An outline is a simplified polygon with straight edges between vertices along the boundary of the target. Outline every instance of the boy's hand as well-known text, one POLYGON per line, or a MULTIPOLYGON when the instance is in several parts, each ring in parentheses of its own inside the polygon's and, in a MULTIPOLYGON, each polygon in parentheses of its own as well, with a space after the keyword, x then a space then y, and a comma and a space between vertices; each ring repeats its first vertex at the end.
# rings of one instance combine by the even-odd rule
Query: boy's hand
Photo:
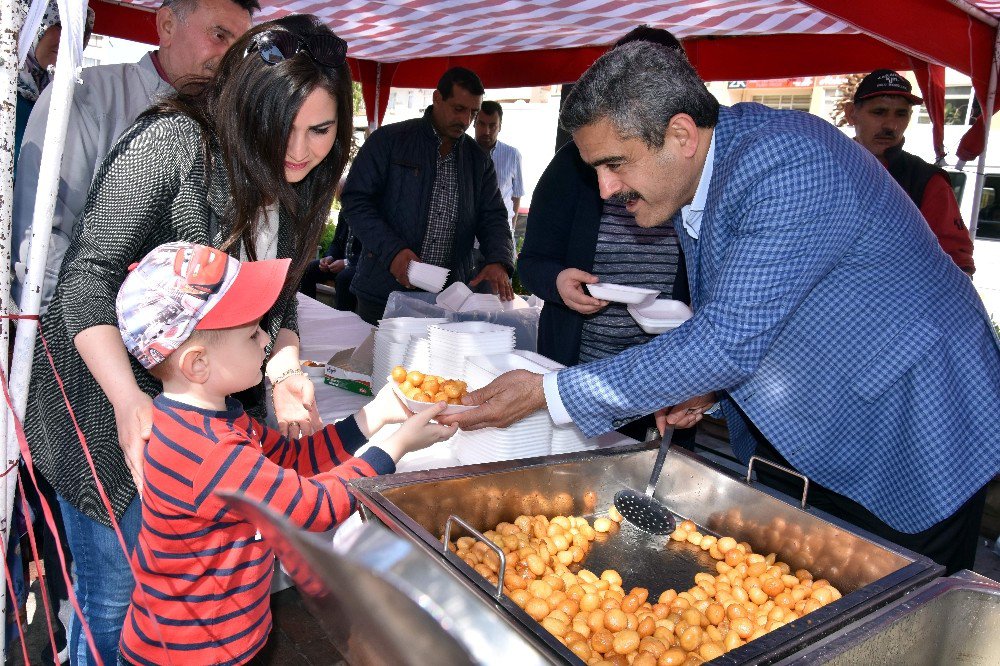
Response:
POLYGON ((394 383, 390 378, 389 382, 378 392, 372 401, 367 404, 357 413, 356 420, 358 425, 365 437, 369 438, 381 429, 385 424, 401 423, 413 414, 399 399, 392 387, 394 383))
POLYGON ((322 427, 322 420, 318 413, 314 393, 314 387, 310 379, 304 375, 295 375, 285 379, 272 387, 272 399, 280 433, 289 438, 296 438, 313 434, 322 427))
POLYGON ((406 453, 422 449, 430 445, 451 438, 457 431, 457 426, 446 426, 431 422, 433 418, 439 415, 447 406, 445 402, 440 402, 428 409, 417 413, 409 417, 398 430, 379 446, 397 462, 406 453))
POLYGON ((143 487, 143 470, 144 448, 151 434, 152 406, 152 399, 145 393, 137 390, 125 399, 113 405, 119 441, 120 446, 136 487, 141 495, 143 487))

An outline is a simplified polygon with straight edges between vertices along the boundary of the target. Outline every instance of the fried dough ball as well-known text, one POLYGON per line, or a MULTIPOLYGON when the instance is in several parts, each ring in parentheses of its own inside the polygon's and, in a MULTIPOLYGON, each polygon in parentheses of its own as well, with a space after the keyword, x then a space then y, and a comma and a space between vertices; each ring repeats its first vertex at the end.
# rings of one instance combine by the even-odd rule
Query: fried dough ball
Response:
POLYGON ((407 372, 405 368, 401 366, 395 366, 391 372, 391 376, 394 382, 399 384, 406 380, 407 376, 407 372))

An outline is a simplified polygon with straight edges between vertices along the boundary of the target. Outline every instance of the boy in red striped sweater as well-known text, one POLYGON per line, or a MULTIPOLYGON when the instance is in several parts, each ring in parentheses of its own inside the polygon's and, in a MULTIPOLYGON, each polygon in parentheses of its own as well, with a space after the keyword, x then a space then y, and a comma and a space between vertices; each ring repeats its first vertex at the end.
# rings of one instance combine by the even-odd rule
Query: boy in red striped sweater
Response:
POLYGON ((280 294, 287 274, 289 259, 242 263, 215 248, 171 242, 155 249, 138 264, 122 284, 117 301, 120 331, 128 351, 163 382, 163 393, 154 399, 152 435, 145 451, 141 529, 132 562, 137 584, 121 635, 121 658, 126 664, 182 664, 186 666, 247 663, 265 645, 271 625, 269 594, 274 558, 267 544, 258 538, 254 526, 231 513, 214 491, 237 490, 271 508, 306 530, 326 531, 346 518, 355 506, 345 486, 350 479, 393 472, 400 456, 452 436, 454 429, 429 422, 444 405, 411 416, 390 390, 384 390, 354 416, 301 439, 290 440, 247 416, 239 402, 227 396, 260 383, 268 335, 257 324, 280 294), (356 458, 352 454, 386 423, 405 422, 396 433, 356 458))

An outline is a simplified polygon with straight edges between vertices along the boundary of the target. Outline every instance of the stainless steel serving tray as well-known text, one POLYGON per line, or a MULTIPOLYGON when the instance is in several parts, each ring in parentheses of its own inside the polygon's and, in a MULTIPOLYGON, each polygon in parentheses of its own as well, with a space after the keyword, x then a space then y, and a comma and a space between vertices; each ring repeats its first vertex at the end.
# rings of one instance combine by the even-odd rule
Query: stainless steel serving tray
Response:
MULTIPOLYGON (((868 534, 814 509, 803 509, 767 493, 690 453, 676 448, 670 451, 654 495, 679 516, 692 520, 704 530, 750 542, 755 552, 774 553, 794 568, 806 568, 817 577, 827 578, 845 594, 841 599, 719 658, 713 664, 772 663, 941 574, 943 569, 930 560, 868 534)), ((484 602, 517 619, 520 628, 545 644, 554 654, 571 663, 581 662, 506 596, 495 599, 496 590, 452 553, 442 553, 441 536, 450 515, 459 516, 481 531, 524 514, 600 516, 606 513, 616 491, 624 487, 645 488, 657 447, 641 444, 597 451, 418 472, 356 480, 350 485, 366 519, 375 518, 451 564, 454 574, 478 590, 484 602)), ((715 572, 715 561, 697 547, 639 533, 626 525, 613 537, 594 547, 582 566, 597 572, 610 567, 620 571, 626 586, 646 586, 653 598, 666 588, 688 589, 697 571, 715 572)))
POLYGON ((424 666, 429 663, 453 666, 505 666, 511 662, 523 666, 550 666, 556 658, 530 637, 514 629, 515 621, 483 604, 478 595, 459 582, 445 562, 429 556, 409 539, 404 539, 372 521, 358 527, 332 547, 329 540, 290 524, 283 516, 237 492, 221 492, 231 509, 256 525, 296 585, 302 597, 326 635, 349 663, 355 666, 424 666))
POLYGON ((991 666, 1000 663, 1000 586, 995 582, 964 570, 951 577, 938 579, 820 641, 781 663, 799 666, 822 664, 841 666, 932 666, 939 664, 955 664, 991 666))

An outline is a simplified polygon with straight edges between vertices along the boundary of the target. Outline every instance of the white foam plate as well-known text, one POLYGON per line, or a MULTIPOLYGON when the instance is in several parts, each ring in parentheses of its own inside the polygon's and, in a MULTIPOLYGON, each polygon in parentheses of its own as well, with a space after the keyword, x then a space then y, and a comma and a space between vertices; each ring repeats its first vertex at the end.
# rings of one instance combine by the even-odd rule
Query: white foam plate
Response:
MULTIPOLYGON (((406 397, 400 390, 398 385, 390 379, 393 385, 393 390, 399 399, 414 413, 420 412, 425 410, 436 404, 413 400, 406 397)), ((457 405, 448 405, 441 414, 452 414, 461 413, 475 408, 477 406, 457 405)))
POLYGON ((459 311, 465 301, 473 293, 463 282, 456 282, 438 294, 435 303, 440 306, 453 311, 459 311))
POLYGON ((639 304, 655 298, 659 293, 657 290, 609 283, 597 283, 595 284, 586 285, 587 289, 593 297, 606 301, 630 304, 639 304))
POLYGON ((445 280, 436 281, 428 280, 418 276, 410 276, 409 280, 411 285, 430 293, 439 293, 444 288, 445 280))
POLYGON ((629 305, 627 309, 633 318, 646 333, 653 334, 659 334, 678 327, 693 315, 691 310, 684 302, 668 299, 657 299, 648 303, 637 306, 629 305))

